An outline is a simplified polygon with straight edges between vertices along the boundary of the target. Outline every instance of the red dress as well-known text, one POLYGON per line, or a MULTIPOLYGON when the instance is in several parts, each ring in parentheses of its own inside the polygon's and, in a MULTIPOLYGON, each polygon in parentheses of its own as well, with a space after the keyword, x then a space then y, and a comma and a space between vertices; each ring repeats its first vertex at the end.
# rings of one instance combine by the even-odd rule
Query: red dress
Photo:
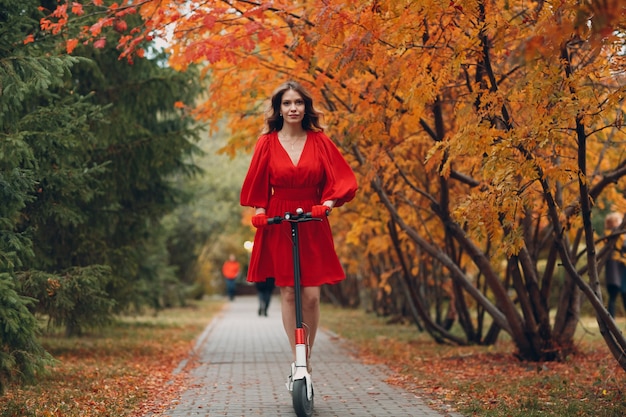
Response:
MULTIPOLYGON (((328 200, 336 200, 335 208, 354 198, 357 188, 355 175, 335 145, 324 133, 308 131, 307 138, 298 164, 294 165, 286 150, 281 146, 276 132, 263 135, 258 139, 247 175, 243 183, 240 200, 241 205, 265 208, 268 217, 281 216, 287 211, 295 213, 298 207, 308 213, 313 206, 328 200)), ((321 222, 315 221, 298 224, 301 273, 302 286, 317 286, 336 283, 344 279, 345 274, 337 256, 328 219, 324 218, 321 222)), ((279 225, 270 225, 257 229, 248 272, 248 282, 261 282, 273 276, 278 286, 293 286, 293 265, 290 223, 284 222, 279 225)))

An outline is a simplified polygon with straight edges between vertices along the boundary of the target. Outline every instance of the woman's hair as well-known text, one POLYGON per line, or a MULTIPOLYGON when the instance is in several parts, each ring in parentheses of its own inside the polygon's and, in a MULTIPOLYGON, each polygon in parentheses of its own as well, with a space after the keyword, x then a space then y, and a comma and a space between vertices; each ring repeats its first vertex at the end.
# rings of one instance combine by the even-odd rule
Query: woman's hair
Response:
POLYGON ((282 130, 284 120, 280 113, 282 98, 286 91, 292 90, 298 93, 302 98, 305 105, 305 113, 302 122, 302 126, 305 130, 318 131, 323 131, 321 124, 322 113, 314 108, 312 97, 300 84, 294 81, 287 81, 279 86, 272 95, 266 114, 265 126, 264 133, 269 133, 282 130))

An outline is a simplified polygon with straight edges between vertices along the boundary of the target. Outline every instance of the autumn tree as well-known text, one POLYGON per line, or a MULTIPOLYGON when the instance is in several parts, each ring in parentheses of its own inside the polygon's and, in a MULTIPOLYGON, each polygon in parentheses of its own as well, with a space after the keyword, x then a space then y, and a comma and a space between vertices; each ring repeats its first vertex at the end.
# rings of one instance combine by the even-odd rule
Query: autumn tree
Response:
MULTIPOLYGON (((533 360, 560 359, 574 349, 573 336, 583 298, 591 304, 610 349, 624 368, 626 342, 602 304, 599 278, 606 242, 598 237, 596 217, 609 210, 626 211, 622 122, 623 94, 624 7, 616 0, 560 3, 513 1, 373 1, 267 2, 214 0, 201 2, 155 1, 131 2, 123 9, 137 11, 145 20, 143 31, 119 43, 123 56, 129 56, 145 40, 162 33, 170 42, 170 65, 180 71, 200 62, 211 82, 206 101, 195 108, 194 115, 215 125, 226 116, 232 133, 229 150, 249 149, 257 136, 265 99, 280 79, 295 78, 311 89, 324 108, 329 132, 353 163, 361 184, 360 201, 340 212, 336 220, 349 271, 366 276, 361 281, 405 295, 412 318, 438 340, 459 343, 492 343, 500 330, 510 334, 520 357, 533 360), (438 293, 437 300, 447 300, 447 313, 429 303, 425 293, 438 293), (444 317, 458 320, 463 336, 454 335, 444 317)), ((102 22, 111 22, 122 9, 106 10, 102 22)), ((77 39, 93 39, 88 30, 77 39)), ((62 12, 50 27, 62 23, 62 12)))

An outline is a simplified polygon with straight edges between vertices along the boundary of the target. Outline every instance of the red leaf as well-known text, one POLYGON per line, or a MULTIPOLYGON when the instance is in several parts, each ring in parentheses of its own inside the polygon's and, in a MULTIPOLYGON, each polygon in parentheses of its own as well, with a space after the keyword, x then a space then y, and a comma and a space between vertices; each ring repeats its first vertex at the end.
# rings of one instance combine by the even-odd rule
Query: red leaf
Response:
POLYGON ((102 37, 103 38, 100 38, 93 43, 94 47, 98 49, 103 49, 106 45, 106 38, 102 37))
POLYGON ((77 2, 73 2, 72 5, 72 10, 71 8, 72 13, 73 13, 79 16, 83 14, 84 14, 83 8, 82 4, 81 4, 77 2))
POLYGON ((68 54, 71 54, 75 48, 78 44, 78 40, 76 39, 69 39, 66 44, 66 50, 68 54))

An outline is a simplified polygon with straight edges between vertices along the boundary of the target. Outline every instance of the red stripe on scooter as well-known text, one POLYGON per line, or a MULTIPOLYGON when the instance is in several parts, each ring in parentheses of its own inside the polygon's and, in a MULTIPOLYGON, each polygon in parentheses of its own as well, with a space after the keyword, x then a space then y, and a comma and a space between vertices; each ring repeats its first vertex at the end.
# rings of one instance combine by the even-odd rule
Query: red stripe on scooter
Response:
POLYGON ((305 332, 303 328, 296 328, 295 331, 295 343, 298 344, 305 344, 305 332))

